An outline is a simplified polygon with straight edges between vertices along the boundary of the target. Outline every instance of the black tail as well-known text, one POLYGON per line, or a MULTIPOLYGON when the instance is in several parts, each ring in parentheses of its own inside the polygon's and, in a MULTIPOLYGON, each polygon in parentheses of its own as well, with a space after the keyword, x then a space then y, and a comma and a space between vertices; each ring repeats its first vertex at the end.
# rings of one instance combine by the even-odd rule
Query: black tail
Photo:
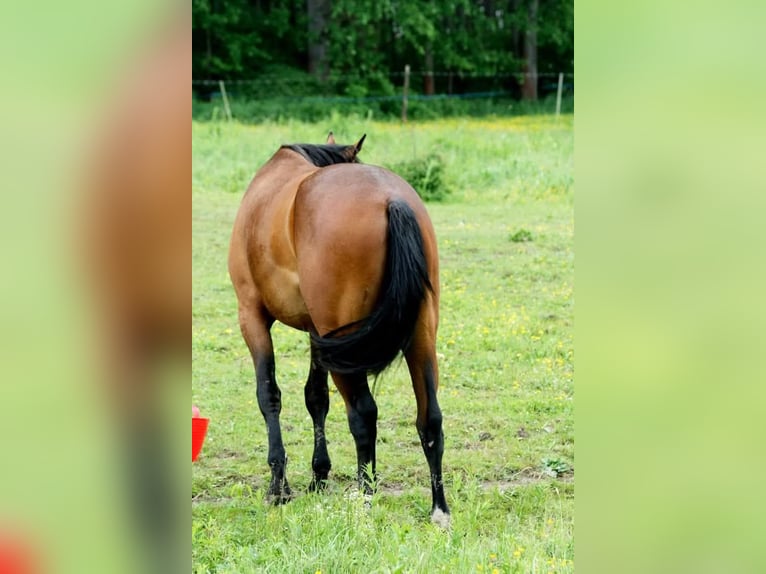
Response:
POLYGON ((404 201, 392 201, 388 207, 387 254, 378 305, 371 315, 364 319, 337 329, 322 337, 312 333, 312 341, 318 362, 329 371, 346 374, 363 372, 377 375, 393 362, 399 352, 407 349, 412 338, 419 312, 427 290, 433 290, 428 275, 422 235, 413 210, 404 201))

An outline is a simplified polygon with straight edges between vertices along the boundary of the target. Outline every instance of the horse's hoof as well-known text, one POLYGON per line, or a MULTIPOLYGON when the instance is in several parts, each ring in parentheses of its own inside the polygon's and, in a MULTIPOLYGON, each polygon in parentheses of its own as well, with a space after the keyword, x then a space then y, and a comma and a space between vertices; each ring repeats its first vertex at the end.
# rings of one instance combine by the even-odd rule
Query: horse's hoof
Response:
POLYGON ((292 495, 288 493, 283 493, 279 494, 268 494, 265 499, 265 503, 270 506, 279 506, 288 503, 292 499, 292 495))
POLYGON ((286 482, 285 482, 281 489, 271 488, 266 496, 265 501, 268 505, 276 506, 285 504, 293 498, 292 493, 286 482))
POLYGON ((327 480, 312 480, 309 485, 308 491, 313 493, 316 492, 320 493, 326 491, 327 487, 327 480))
POLYGON ((442 529, 447 530, 450 528, 451 520, 450 514, 445 512, 438 508, 433 511, 431 518, 431 522, 442 529))
POLYGON ((370 510, 372 507, 372 500, 373 496, 372 493, 359 490, 353 489, 346 493, 347 500, 352 501, 362 500, 362 507, 366 510, 370 510))

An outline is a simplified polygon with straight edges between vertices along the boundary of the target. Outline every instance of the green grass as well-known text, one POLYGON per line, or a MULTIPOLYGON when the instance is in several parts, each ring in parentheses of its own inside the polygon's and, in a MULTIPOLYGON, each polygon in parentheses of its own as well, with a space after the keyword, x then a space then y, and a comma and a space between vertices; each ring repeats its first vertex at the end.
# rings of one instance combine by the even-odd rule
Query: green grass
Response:
POLYGON ((536 117, 492 120, 452 119, 404 126, 336 116, 324 125, 294 122, 253 126, 218 123, 193 123, 193 400, 211 420, 208 439, 193 472, 193 563, 195 572, 562 572, 573 572, 574 448, 573 401, 573 117, 536 117), (378 464, 380 488, 369 511, 354 497, 356 457, 341 398, 333 389, 326 431, 333 465, 328 493, 308 495, 313 428, 303 403, 303 386, 308 370, 308 336, 277 324, 273 329, 278 379, 283 395, 282 427, 289 460, 288 477, 298 497, 285 507, 270 508, 262 503, 269 476, 266 460, 265 426, 257 406, 252 364, 237 327, 236 302, 225 268, 230 229, 242 193, 255 171, 283 142, 320 142, 331 128, 339 142, 351 142, 368 133, 361 161, 385 166, 437 153, 444 161, 443 178, 453 191, 445 202, 427 204, 439 238, 442 294, 438 349, 441 375, 440 401, 444 415, 446 490, 453 514, 451 532, 440 531, 429 523, 430 497, 428 470, 414 426, 415 401, 403 364, 396 364, 378 380, 376 398, 379 407, 378 464))
MULTIPOLYGON (((401 101, 398 97, 387 101, 366 101, 362 98, 357 100, 335 101, 326 99, 296 98, 294 92, 281 97, 265 94, 260 95, 230 92, 229 96, 231 113, 235 119, 245 122, 284 121, 288 118, 298 118, 303 121, 316 122, 335 113, 373 118, 377 120, 398 120, 401 116, 401 101)), ((549 94, 537 101, 532 102, 503 97, 464 99, 437 96, 431 99, 409 99, 407 113, 409 120, 420 121, 448 117, 463 117, 514 116, 553 113, 556 108, 555 94, 549 94)), ((198 121, 216 121, 225 117, 223 103, 220 97, 206 103, 194 97, 192 105, 192 117, 198 121)), ((574 113, 574 96, 570 93, 563 96, 561 109, 565 113, 574 113)))

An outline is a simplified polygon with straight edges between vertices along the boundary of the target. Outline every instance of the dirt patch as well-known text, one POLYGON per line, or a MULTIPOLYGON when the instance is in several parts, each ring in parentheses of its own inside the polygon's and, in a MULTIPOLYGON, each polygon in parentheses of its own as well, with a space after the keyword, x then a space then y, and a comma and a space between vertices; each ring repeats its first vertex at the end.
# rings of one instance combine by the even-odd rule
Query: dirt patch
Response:
POLYGON ((219 451, 212 455, 212 458, 217 459, 231 459, 244 458, 245 454, 234 451, 226 449, 222 449, 224 450, 219 451))

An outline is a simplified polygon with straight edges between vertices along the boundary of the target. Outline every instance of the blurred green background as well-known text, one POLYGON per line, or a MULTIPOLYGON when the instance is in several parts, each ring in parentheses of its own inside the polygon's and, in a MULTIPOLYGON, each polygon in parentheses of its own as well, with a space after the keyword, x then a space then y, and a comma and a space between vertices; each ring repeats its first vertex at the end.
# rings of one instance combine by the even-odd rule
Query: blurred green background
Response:
MULTIPOLYGON (((763 227, 760 220, 764 209, 763 112, 762 3, 659 2, 617 3, 586 1, 577 3, 575 54, 578 76, 578 115, 576 123, 576 322, 577 562, 584 572, 760 572, 766 570, 761 549, 764 371, 760 354, 764 314, 763 227)), ((30 538, 62 550, 52 571, 84 572, 120 555, 107 528, 117 512, 93 482, 108 490, 111 483, 98 469, 105 459, 97 438, 102 427, 91 398, 73 390, 96 357, 82 332, 87 305, 68 289, 78 274, 61 264, 65 254, 59 231, 72 207, 72 166, 123 68, 124 54, 141 49, 149 30, 156 30, 165 13, 158 3, 80 1, 72 3, 4 4, 0 9, 0 59, 5 84, 0 96, 0 120, 3 130, 0 177, 0 219, 3 296, 0 300, 0 388, 2 457, 0 515, 4 530, 32 531, 30 538), (102 518, 85 520, 83 511, 102 518)), ((188 434, 187 412, 179 423, 188 434)))
POLYGON ((754 3, 641 2, 637 3, 580 2, 576 14, 576 58, 579 84, 576 135, 576 434, 578 462, 577 523, 577 562, 584 572, 763 572, 765 559, 760 551, 762 502, 764 373, 761 353, 764 306, 763 226, 760 221, 764 206, 763 119, 764 60, 759 56, 763 5, 754 3))

